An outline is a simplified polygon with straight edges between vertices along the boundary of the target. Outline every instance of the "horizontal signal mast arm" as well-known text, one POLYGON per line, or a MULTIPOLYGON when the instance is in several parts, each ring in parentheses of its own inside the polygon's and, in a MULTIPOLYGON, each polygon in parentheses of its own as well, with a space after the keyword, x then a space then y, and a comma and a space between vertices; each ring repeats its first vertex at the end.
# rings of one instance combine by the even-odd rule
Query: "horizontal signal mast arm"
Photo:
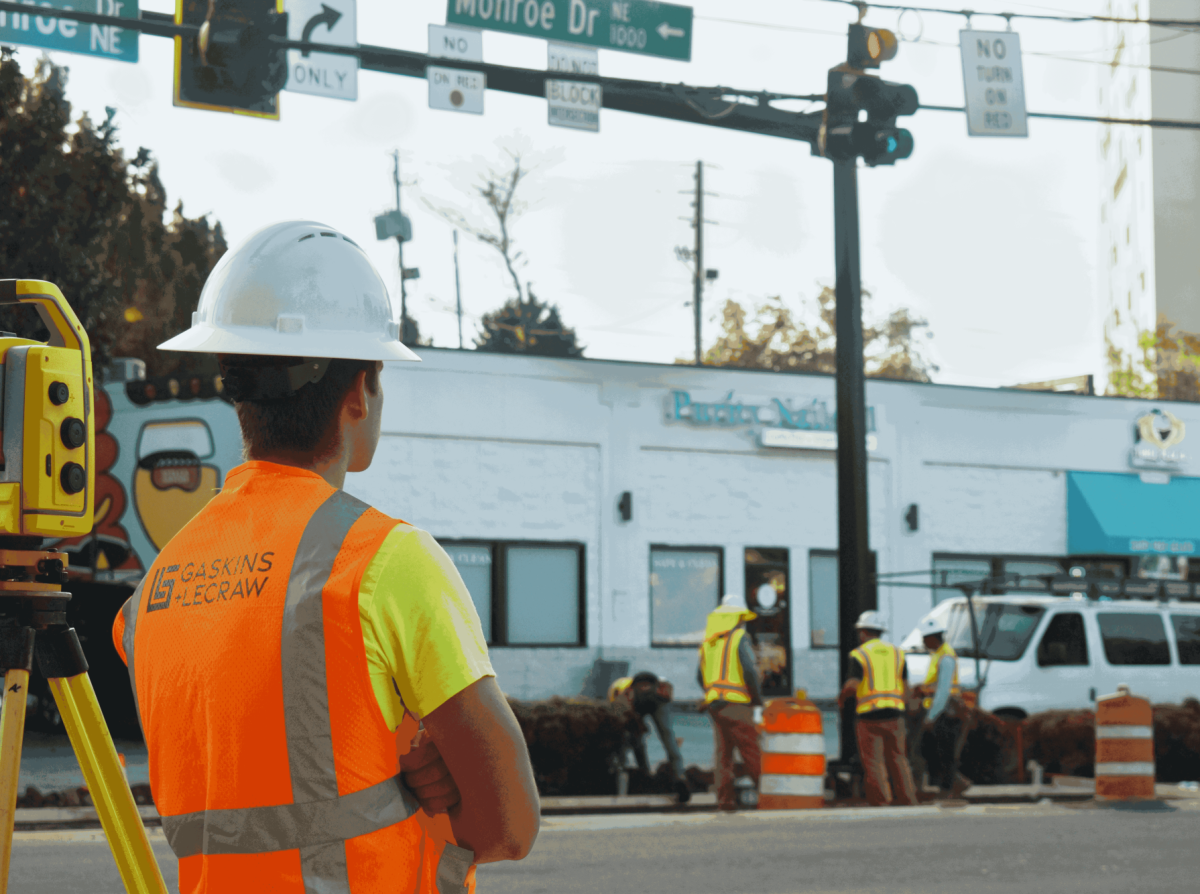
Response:
MULTIPOLYGON (((283 48, 358 57, 362 69, 425 79, 428 65, 482 72, 486 77, 487 89, 542 98, 546 95, 545 81, 566 79, 600 85, 603 108, 814 143, 817 139, 823 113, 819 112, 794 113, 770 106, 770 99, 781 98, 772 94, 719 87, 703 87, 552 72, 438 58, 403 50, 368 45, 346 46, 271 37, 273 43, 283 48)), ((29 6, 9 0, 0 0, 0 12, 34 14, 50 18, 66 18, 87 24, 108 25, 163 37, 195 37, 200 29, 195 25, 176 25, 173 15, 143 11, 138 19, 29 6)))

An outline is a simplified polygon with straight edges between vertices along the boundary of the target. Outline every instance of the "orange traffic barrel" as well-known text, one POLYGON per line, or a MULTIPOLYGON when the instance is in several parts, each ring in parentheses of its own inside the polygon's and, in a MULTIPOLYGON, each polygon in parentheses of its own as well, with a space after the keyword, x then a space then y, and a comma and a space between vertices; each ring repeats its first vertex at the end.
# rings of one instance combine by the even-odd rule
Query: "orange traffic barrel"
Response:
POLYGON ((825 743, 821 713, 815 704, 807 699, 804 690, 798 690, 795 698, 772 699, 766 703, 760 728, 761 734, 762 760, 758 809, 775 809, 819 808, 824 806, 824 783, 826 768, 825 743))
POLYGON ((1096 800, 1151 799, 1155 798, 1155 772, 1152 709, 1147 699, 1131 695, 1127 686, 1120 685, 1116 694, 1097 699, 1095 778, 1096 800))

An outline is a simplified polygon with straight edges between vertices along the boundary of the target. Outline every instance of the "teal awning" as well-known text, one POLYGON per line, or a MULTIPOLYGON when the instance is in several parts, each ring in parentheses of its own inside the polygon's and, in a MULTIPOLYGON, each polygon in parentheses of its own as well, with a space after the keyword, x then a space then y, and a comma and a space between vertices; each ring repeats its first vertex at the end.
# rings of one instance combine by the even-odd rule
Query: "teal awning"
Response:
POLYGON ((1068 550, 1071 555, 1095 554, 1124 555, 1157 553, 1191 555, 1200 547, 1200 477, 1175 477, 1165 484, 1146 483, 1136 474, 1068 472, 1067 488, 1068 550))

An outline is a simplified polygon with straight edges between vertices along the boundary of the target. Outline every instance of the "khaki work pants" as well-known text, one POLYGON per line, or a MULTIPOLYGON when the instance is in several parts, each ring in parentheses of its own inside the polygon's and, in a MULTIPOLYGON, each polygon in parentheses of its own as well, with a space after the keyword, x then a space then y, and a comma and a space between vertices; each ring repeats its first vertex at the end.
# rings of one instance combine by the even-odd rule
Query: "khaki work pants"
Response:
POLYGON ((901 717, 888 720, 873 720, 858 718, 856 722, 856 734, 859 752, 864 772, 865 796, 873 807, 892 804, 915 805, 918 801, 906 750, 905 719, 901 717))

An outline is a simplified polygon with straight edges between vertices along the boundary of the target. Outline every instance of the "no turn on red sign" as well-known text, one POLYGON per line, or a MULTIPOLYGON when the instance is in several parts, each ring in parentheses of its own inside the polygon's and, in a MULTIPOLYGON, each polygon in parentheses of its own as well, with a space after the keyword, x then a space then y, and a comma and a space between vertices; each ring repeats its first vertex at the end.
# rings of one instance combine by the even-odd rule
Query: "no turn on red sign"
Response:
POLYGON ((989 32, 964 30, 960 32, 960 48, 962 61, 969 136, 1003 136, 1024 137, 1028 135, 1019 34, 1012 32, 989 32))

